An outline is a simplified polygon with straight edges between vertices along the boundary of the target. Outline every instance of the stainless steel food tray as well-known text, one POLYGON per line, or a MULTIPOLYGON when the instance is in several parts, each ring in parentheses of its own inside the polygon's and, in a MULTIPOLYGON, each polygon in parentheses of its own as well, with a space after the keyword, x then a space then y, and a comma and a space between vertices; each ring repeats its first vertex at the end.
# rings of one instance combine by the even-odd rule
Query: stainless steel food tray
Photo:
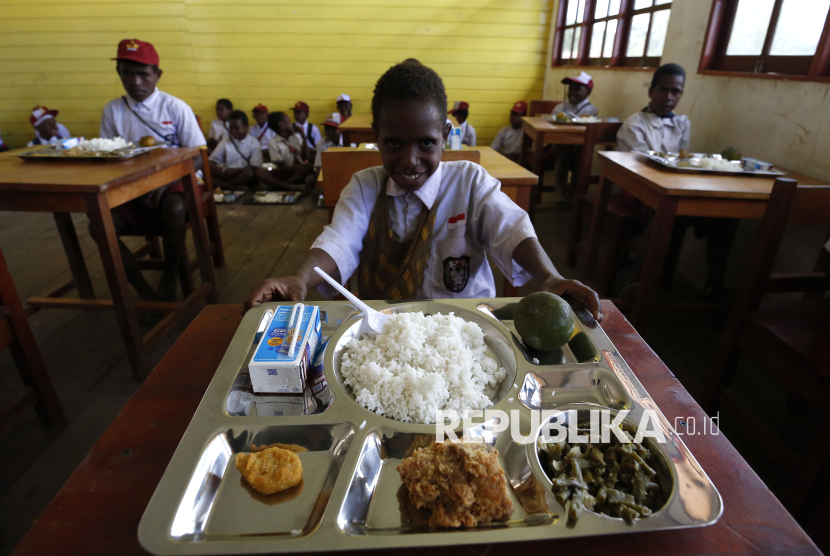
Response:
MULTIPOLYGON (((683 173, 711 173, 724 175, 745 176, 768 176, 775 177, 785 175, 787 172, 774 168, 767 170, 751 170, 741 169, 741 171, 728 171, 712 169, 680 166, 676 165, 679 158, 676 154, 670 153, 660 153, 653 151, 644 152, 634 151, 639 154, 660 165, 671 170, 683 173)), ((704 156, 711 156, 704 153, 692 153, 692 158, 700 158, 704 156)))
POLYGON ((166 143, 147 147, 130 147, 113 151, 101 151, 91 155, 83 155, 79 156, 67 155, 65 150, 58 150, 51 146, 41 146, 16 154, 19 158, 26 160, 51 160, 74 161, 121 161, 131 159, 166 145, 166 143))
POLYGON ((231 417, 225 408, 233 385, 247 363, 263 313, 278 304, 264 305, 246 314, 143 516, 137 533, 142 547, 155 554, 240 554, 486 543, 599 535, 703 526, 716 522, 722 513, 722 502, 717 490, 599 326, 584 310, 577 313, 577 328, 587 333, 599 356, 592 362, 577 364, 567 346, 553 358, 559 364, 537 365, 513 334, 512 309, 517 299, 432 300, 397 304, 369 302, 375 308, 431 314, 452 312, 483 327, 490 354, 509 373, 493 395, 494 409, 519 410, 521 435, 538 435, 530 426, 531 409, 585 409, 599 407, 630 410, 629 418, 638 423, 645 410, 654 410, 667 441, 658 447, 672 491, 665 506, 650 517, 628 524, 622 520, 586 511, 574 526, 569 526, 564 508, 553 499, 550 482, 540 467, 535 445, 515 443, 510 434, 494 432, 493 423, 479 420, 465 430, 497 448, 515 508, 509 521, 468 530, 430 529, 410 506, 396 468, 412 443, 435 433, 435 426, 404 423, 382 417, 359 406, 340 379, 339 364, 345 344, 356 334, 361 319, 347 302, 319 302, 328 317, 322 333, 331 338, 325 353, 325 372, 333 401, 304 415, 231 417), (265 445, 277 442, 302 445, 303 484, 267 498, 247 488, 233 461, 236 453, 248 451, 252 444, 265 445))

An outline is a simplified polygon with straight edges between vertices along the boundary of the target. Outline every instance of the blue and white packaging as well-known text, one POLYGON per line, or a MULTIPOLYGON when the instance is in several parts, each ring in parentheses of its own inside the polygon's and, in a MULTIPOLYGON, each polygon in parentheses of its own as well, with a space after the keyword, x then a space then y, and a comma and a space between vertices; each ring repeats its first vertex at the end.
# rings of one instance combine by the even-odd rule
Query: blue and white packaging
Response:
POLYGON ((742 158, 742 164, 744 169, 750 171, 769 171, 773 166, 773 164, 756 159, 752 158, 742 158))
POLYGON ((450 132, 449 141, 449 150, 462 150, 461 135, 461 129, 454 126, 450 132))
POLYGON ((66 150, 73 148, 79 145, 85 139, 82 137, 72 137, 60 139, 54 143, 57 149, 66 150))
POLYGON ((293 306, 281 306, 277 308, 248 366, 254 393, 285 393, 302 395, 313 358, 321 339, 321 329, 319 307, 297 304, 293 306), (292 342, 295 343, 293 354, 289 354, 292 342), (292 322, 292 312, 295 318, 292 322))

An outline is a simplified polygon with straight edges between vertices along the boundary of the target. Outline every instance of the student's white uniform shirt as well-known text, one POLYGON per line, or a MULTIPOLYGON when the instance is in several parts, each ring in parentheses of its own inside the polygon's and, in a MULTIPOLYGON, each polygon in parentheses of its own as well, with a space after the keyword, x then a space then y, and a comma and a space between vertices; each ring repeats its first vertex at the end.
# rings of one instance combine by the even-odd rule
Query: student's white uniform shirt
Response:
MULTIPOLYGON (((525 239, 536 236, 528 215, 500 190, 500 182, 488 174, 484 168, 470 161, 441 162, 434 173, 417 192, 405 192, 389 178, 388 189, 391 231, 399 241, 412 235, 423 206, 429 208, 438 203, 429 257, 418 297, 423 299, 446 298, 490 298, 496 295, 495 283, 485 250, 515 286, 524 285, 531 276, 511 259, 515 248, 525 239)), ((325 251, 335 260, 343 283, 356 271, 372 211, 386 174, 382 167, 373 167, 356 173, 341 193, 331 222, 311 246, 325 251)), ((324 294, 333 293, 329 288, 320 288, 324 294)))
POLYGON ((314 164, 314 168, 322 168, 321 153, 326 151, 330 147, 338 146, 338 144, 329 140, 328 138, 325 138, 317 144, 314 164))
POLYGON ((306 138, 306 142, 310 151, 315 150, 322 140, 322 135, 318 127, 314 125, 311 122, 307 121, 303 126, 306 138))
POLYGON ((652 112, 644 112, 640 111, 630 116, 623 124, 617 134, 618 150, 623 152, 642 151, 678 152, 682 149, 689 150, 691 123, 687 116, 679 115, 669 118, 662 118, 652 112))
POLYGON ((110 101, 103 110, 99 133, 100 138, 110 138, 121 137, 136 144, 143 136, 152 136, 158 141, 168 141, 171 147, 185 147, 190 148, 204 146, 207 142, 192 110, 185 102, 156 88, 155 92, 141 103, 137 102, 128 95, 110 101), (131 109, 137 114, 135 114, 125 105, 124 98, 131 109))
POLYGON ((1 148, 4 144, 5 146, 4 140, 3 142, 2 137, 0 137, 0 146, 1 148))
POLYGON ((228 134, 229 122, 224 122, 217 118, 212 121, 210 126, 208 139, 214 139, 217 141, 219 141, 228 134))
POLYGON ((35 129, 36 137, 39 141, 38 143, 35 143, 35 140, 30 141, 26 146, 29 147, 36 145, 43 145, 48 144, 59 139, 68 138, 72 136, 69 131, 62 123, 56 123, 58 131, 58 137, 46 138, 42 137, 39 132, 35 129))
POLYGON ((267 150, 271 141, 277 136, 276 132, 266 125, 262 129, 259 124, 255 124, 250 127, 250 133, 254 138, 260 142, 261 150, 267 150))
POLYGON ((552 113, 556 114, 562 112, 576 117, 581 116, 591 116, 598 117, 598 111, 596 107, 589 102, 591 101, 587 98, 577 105, 573 105, 567 100, 556 105, 552 113))
POLYGON ((216 163, 224 164, 226 168, 243 168, 249 165, 256 167, 262 167, 262 151, 259 143, 254 137, 249 134, 241 141, 235 140, 228 133, 219 143, 211 155, 210 160, 216 163))
POLYGON ((506 126, 500 129, 490 147, 504 155, 510 155, 519 154, 521 151, 523 132, 522 128, 515 129, 511 126, 506 126))
POLYGON ((469 123, 466 119, 464 123, 460 124, 461 134, 461 143, 471 147, 475 147, 477 139, 475 130, 469 123))
POLYGON ((296 164, 301 162, 301 153, 303 139, 298 133, 294 133, 288 140, 279 135, 275 135, 273 139, 269 142, 268 148, 271 162, 277 163, 281 162, 290 165, 296 164), (297 154, 293 154, 290 147, 293 147, 297 152, 297 154))

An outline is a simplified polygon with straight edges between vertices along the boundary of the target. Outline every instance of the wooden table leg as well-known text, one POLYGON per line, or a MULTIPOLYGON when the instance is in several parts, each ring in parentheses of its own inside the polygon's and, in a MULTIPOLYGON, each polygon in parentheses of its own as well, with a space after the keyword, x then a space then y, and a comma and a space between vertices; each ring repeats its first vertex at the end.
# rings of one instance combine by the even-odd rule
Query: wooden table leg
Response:
POLYGON ((95 299, 95 296, 91 281, 80 246, 72 218, 70 213, 53 213, 57 227, 80 297, 84 299, 95 299))
POLYGON ((142 382, 151 371, 147 357, 146 349, 138 323, 129 284, 127 280, 113 223, 108 200, 105 194, 86 194, 88 212, 95 235, 99 239, 98 243, 101 257, 128 357, 136 380, 142 382))
POLYGON ((652 228, 646 251, 644 263, 637 290, 631 322, 634 327, 639 329, 645 324, 647 315, 658 289, 664 261, 668 248, 679 202, 678 198, 663 196, 651 224, 652 228))
POLYGON ((196 180, 194 167, 191 160, 190 173, 182 177, 191 228, 193 235, 202 283, 211 285, 211 291, 207 298, 207 303, 218 303, 218 295, 214 271, 210 255, 210 246, 202 210, 201 193, 196 180))
POLYGON ((598 192, 590 227, 588 242, 588 247, 582 279, 582 283, 589 284, 592 280, 596 264, 604 222, 611 191, 612 183, 603 173, 600 177, 598 192))

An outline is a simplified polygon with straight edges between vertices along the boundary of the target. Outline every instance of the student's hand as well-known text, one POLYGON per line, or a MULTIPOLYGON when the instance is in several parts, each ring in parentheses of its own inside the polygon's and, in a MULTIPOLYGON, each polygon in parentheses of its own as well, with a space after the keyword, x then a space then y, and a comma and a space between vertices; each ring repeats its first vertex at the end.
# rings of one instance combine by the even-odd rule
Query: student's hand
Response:
POLYGON ((582 303, 585 308, 591 313, 597 322, 601 322, 603 317, 601 310, 599 296, 595 291, 578 281, 567 279, 551 277, 544 282, 541 289, 555 294, 560 296, 567 295, 582 303))
POLYGON ((249 310, 263 303, 273 301, 303 301, 307 293, 307 289, 304 280, 296 276, 288 276, 286 277, 266 279, 254 288, 244 303, 243 314, 249 310))

